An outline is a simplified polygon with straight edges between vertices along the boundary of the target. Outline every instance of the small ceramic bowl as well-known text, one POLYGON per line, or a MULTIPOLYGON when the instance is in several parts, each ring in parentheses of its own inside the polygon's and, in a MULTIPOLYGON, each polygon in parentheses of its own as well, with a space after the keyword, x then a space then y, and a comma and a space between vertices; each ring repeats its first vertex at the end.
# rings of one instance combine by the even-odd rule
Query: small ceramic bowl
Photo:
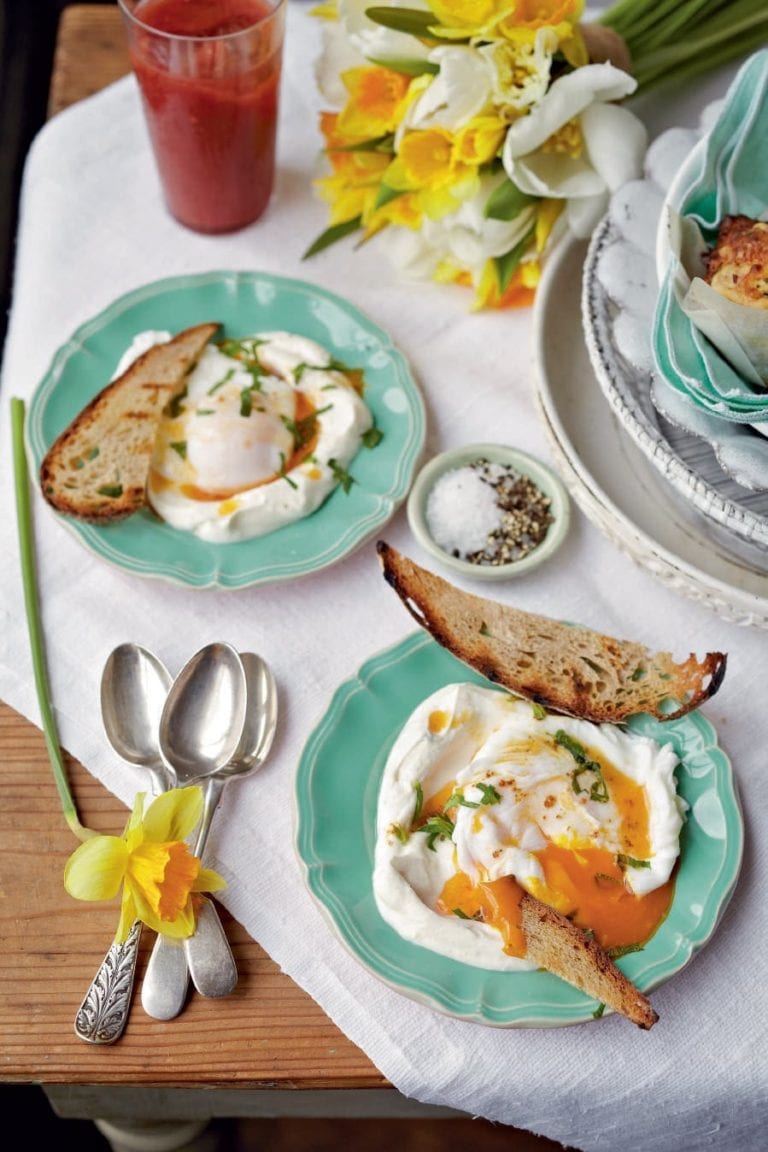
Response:
POLYGON ((567 534, 570 518, 570 500, 563 484, 553 471, 537 459, 515 448, 498 444, 478 443, 447 451, 433 458, 421 468, 413 484, 407 502, 407 515, 412 532, 420 544, 445 568, 476 580, 501 581, 528 573, 550 558, 557 550, 567 534), (427 514, 428 499, 436 482, 447 473, 480 461, 511 466, 519 474, 528 478, 550 501, 549 509, 553 519, 543 539, 529 552, 517 559, 502 564, 474 563, 455 555, 438 544, 431 534, 427 514))

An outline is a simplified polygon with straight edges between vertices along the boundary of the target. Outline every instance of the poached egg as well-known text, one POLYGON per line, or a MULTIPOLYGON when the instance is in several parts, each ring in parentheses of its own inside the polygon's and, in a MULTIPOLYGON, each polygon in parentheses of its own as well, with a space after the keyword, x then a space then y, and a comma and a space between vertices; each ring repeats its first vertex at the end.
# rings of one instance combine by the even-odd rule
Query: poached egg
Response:
MULTIPOLYGON (((164 521, 208 541, 219 543, 242 541, 267 534, 316 510, 338 484, 352 481, 347 470, 374 421, 361 395, 362 387, 354 372, 338 369, 328 351, 315 341, 287 332, 277 331, 209 344, 187 379, 186 388, 168 405, 157 429, 147 484, 147 502, 164 521)), ((131 351, 134 356, 167 333, 140 334, 131 351)))
POLYGON ((524 889, 592 933, 603 947, 616 953, 639 947, 652 936, 671 904, 685 802, 677 795, 675 774, 678 758, 672 747, 619 728, 556 715, 497 689, 459 683, 442 688, 419 705, 401 731, 387 760, 379 792, 373 892, 381 915, 401 936, 471 965, 504 970, 531 968, 519 923, 519 901, 524 889))

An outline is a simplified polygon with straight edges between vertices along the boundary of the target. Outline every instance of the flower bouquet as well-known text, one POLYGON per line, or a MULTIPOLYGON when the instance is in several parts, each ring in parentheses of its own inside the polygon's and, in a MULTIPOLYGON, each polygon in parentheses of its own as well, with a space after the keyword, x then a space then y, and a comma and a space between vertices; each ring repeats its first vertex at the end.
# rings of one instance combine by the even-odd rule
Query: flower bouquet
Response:
POLYGON ((305 253, 305 258, 354 233, 364 242, 381 234, 393 263, 410 278, 471 286, 476 308, 520 306, 531 304, 546 253, 564 228, 580 238, 588 236, 605 211, 612 191, 640 174, 647 144, 646 127, 622 101, 671 77, 689 77, 752 50, 768 39, 768 8, 759 0, 621 0, 594 22, 583 21, 584 0, 394 0, 371 7, 363 0, 338 0, 313 9, 326 23, 315 77, 328 110, 321 113, 324 169, 315 181, 316 192, 330 205, 330 225, 305 253))

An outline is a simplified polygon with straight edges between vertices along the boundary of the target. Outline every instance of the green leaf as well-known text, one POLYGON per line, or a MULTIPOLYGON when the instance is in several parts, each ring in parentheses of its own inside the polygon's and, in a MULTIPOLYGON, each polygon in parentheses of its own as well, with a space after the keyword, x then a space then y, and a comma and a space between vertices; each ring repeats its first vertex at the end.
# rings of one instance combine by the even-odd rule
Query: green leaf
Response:
POLYGON ((536 202, 536 198, 524 193, 509 180, 505 180, 495 188, 487 200, 484 211, 485 218, 506 221, 514 220, 525 208, 536 202))
POLYGON ((379 187, 374 207, 379 208, 396 199, 404 194, 404 190, 398 190, 394 189, 382 183, 379 187))
POLYGON ((439 73, 439 65, 425 60, 401 58, 378 58, 368 57, 370 63, 395 72, 413 77, 425 74, 435 75, 439 73))
POLYGON ((307 259, 361 228, 362 222, 362 216, 357 216, 349 220, 330 227, 323 232, 303 254, 302 259, 307 259))
POLYGON ((521 241, 506 254, 494 259, 500 294, 505 292, 511 281, 512 277, 529 245, 534 233, 532 228, 521 241))
POLYGON ((422 39, 440 39, 433 32, 436 27, 436 18, 432 12, 416 9, 394 9, 387 7, 372 7, 365 10, 365 14, 372 22, 392 30, 412 35, 422 39))
POLYGON ((362 441, 363 444, 366 448, 371 449, 377 446, 383 438, 383 434, 380 429, 374 425, 363 434, 362 441))
POLYGON ((395 150, 394 143, 394 134, 390 133, 379 137, 370 139, 341 147, 335 146, 326 150, 330 152, 354 153, 359 152, 367 153, 372 152, 394 155, 395 150))
POLYGON ((119 498, 123 493, 123 486, 119 483, 102 485, 97 490, 98 494, 108 498, 119 498))

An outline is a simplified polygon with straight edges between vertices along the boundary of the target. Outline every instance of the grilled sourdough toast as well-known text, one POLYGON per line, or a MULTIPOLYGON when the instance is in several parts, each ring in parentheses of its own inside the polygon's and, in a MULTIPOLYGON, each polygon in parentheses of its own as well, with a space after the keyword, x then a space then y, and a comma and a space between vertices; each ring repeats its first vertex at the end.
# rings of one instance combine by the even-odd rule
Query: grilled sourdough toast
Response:
POLYGON ((124 373, 104 387, 76 417, 51 446, 41 464, 40 483, 43 496, 58 511, 82 520, 105 524, 125 518, 145 505, 147 475, 158 421, 166 404, 183 389, 185 378, 197 363, 206 345, 220 327, 218 323, 204 323, 184 330, 166 343, 153 346, 132 363, 124 373))
POLYGON ((564 916, 529 894, 524 892, 521 901, 521 924, 525 938, 527 958, 542 968, 558 976, 645 1030, 650 1029, 659 1017, 648 1000, 617 967, 602 947, 591 937, 564 916))
MULTIPOLYGON (((381 540, 376 545, 384 575, 418 623, 456 657, 505 689, 554 711, 600 723, 618 723, 634 713, 647 712, 664 721, 688 712, 718 690, 726 670, 726 656, 711 652, 700 662, 692 654, 684 664, 676 664, 668 653, 653 653, 643 646, 525 612, 463 591, 408 559, 381 540)), ((594 938, 547 904, 524 892, 520 904, 521 927, 526 940, 526 957, 646 1030, 659 1019, 648 998, 633 985, 594 938)))
POLYGON ((692 653, 684 663, 676 663, 668 652, 654 653, 640 643, 615 638, 498 603, 461 590, 379 541, 377 547, 385 577, 416 621, 458 659, 516 695, 529 699, 551 710, 599 723, 617 723, 636 713, 647 713, 662 721, 674 719, 694 709, 718 690, 726 670, 726 654, 709 652, 701 661, 692 653))

